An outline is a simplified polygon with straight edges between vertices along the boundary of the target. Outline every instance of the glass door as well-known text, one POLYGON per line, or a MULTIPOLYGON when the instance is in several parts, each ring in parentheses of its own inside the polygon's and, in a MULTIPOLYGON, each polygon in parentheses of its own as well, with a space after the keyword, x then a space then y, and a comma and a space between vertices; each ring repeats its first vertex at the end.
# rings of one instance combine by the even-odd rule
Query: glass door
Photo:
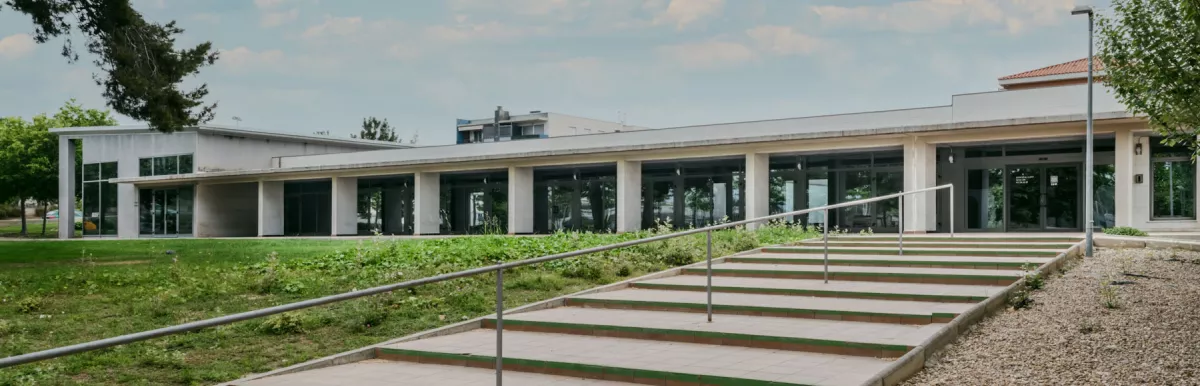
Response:
POLYGON ((1008 197, 1008 211, 1007 232, 1055 230, 1080 230, 1080 188, 1079 169, 1078 165, 1028 166, 1009 166, 1007 174, 1008 197))

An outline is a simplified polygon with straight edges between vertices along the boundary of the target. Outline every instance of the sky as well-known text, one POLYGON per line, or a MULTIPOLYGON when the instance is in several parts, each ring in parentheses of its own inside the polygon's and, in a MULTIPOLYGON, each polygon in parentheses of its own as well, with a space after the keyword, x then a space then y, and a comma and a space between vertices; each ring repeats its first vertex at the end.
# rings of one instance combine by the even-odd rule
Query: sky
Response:
MULTIPOLYGON (((133 0, 136 9, 153 22, 176 21, 185 31, 176 42, 181 47, 210 41, 221 54, 218 62, 185 81, 185 89, 206 83, 211 92, 207 100, 218 103, 214 124, 309 134, 322 130, 343 138, 358 132, 363 117, 387 118, 406 140, 415 137, 422 146, 454 143, 454 120, 487 118, 498 105, 514 113, 542 110, 656 128, 917 107, 950 104, 951 95, 998 90, 997 77, 1087 57, 1087 19, 1068 15, 1075 5, 1092 4, 1103 10, 1107 0, 400 0, 133 0)), ((54 111, 72 97, 89 108, 107 108, 91 76, 98 71, 86 55, 72 65, 60 55, 62 39, 36 45, 29 16, 0 8, 0 116, 30 116, 54 111)), ((138 123, 119 115, 122 124, 138 123)))

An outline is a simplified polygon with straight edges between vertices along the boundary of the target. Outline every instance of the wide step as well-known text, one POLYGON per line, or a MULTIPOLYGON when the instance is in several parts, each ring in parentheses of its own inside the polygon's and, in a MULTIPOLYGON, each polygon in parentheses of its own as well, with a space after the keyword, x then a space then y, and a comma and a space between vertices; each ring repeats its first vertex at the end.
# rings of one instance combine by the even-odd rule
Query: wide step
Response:
MULTIPOLYGON (((964 242, 956 241, 952 242, 926 241, 911 241, 907 239, 903 242, 904 249, 947 248, 980 249, 1053 249, 1064 250, 1072 247, 1074 243, 1023 242, 1019 243, 999 241, 988 242, 980 241, 964 242)), ((898 240, 830 240, 827 244, 831 247, 853 247, 898 248, 900 244, 898 240)), ((802 246, 824 246, 824 242, 820 240, 808 240, 798 244, 802 246)))
MULTIPOLYGON (((773 385, 859 385, 889 365, 890 361, 874 358, 823 354, 792 351, 575 335, 506 331, 504 335, 504 368, 506 373, 513 371, 555 374, 614 381, 665 384, 773 385)), ((491 330, 476 330, 468 332, 388 345, 377 350, 381 358, 387 359, 484 368, 491 368, 495 360, 495 332, 491 330)))
MULTIPOLYGON (((505 331, 526 331, 640 339, 815 352, 830 354, 892 358, 898 358, 937 332, 942 323, 919 326, 877 323, 856 323, 807 319, 722 315, 713 322, 707 322, 705 316, 692 313, 565 307, 504 316, 505 331)), ((494 328, 494 319, 488 319, 484 326, 494 328)))
MULTIPOLYGON (((861 255, 833 254, 828 257, 829 265, 858 266, 904 267, 951 268, 991 269, 1019 269, 1027 265, 1035 267, 1053 260, 1051 258, 1035 257, 956 256, 893 255, 861 255)), ((727 262, 785 264, 822 265, 825 261, 823 254, 783 253, 753 253, 725 258, 727 262)))
MULTIPOLYGON (((843 298, 852 298, 966 303, 983 301, 993 294, 1004 290, 1005 286, 961 285, 852 281, 831 281, 827 283, 820 280, 783 279, 744 277, 714 276, 713 281, 713 292, 726 292, 843 298)), ((633 288, 693 291, 706 291, 706 277, 698 275, 681 275, 638 282, 633 284, 633 288)))
MULTIPOLYGON (((999 285, 1006 286, 1023 275, 1024 271, 994 269, 990 270, 970 269, 850 266, 829 266, 828 271, 828 280, 866 281, 974 285, 999 285)), ((823 266, 815 265, 736 263, 725 263, 712 266, 713 275, 751 277, 810 279, 823 279, 825 274, 823 266)), ((706 275, 706 268, 684 268, 683 273, 691 275, 706 275)))
MULTIPOLYGON (((373 359, 363 361, 270 377, 239 383, 240 386, 320 386, 343 385, 369 386, 418 385, 427 386, 461 386, 490 385, 495 383, 495 370, 479 368, 465 368, 461 366, 451 366, 373 359)), ((546 374, 515 372, 505 372, 503 377, 506 384, 528 386, 576 385, 586 386, 629 386, 629 383, 546 374)))
MULTIPOLYGON (((959 314, 968 310, 973 305, 965 303, 950 303, 861 299, 845 299, 798 296, 731 293, 713 293, 713 313, 765 316, 919 325, 935 323, 947 323, 959 314)), ((694 312, 706 312, 706 293, 694 291, 674 291, 629 289, 624 290, 582 295, 567 299, 567 305, 587 307, 694 312)))
POLYGON ((919 255, 942 256, 999 256, 1022 257, 1044 257, 1053 258, 1064 251, 1056 249, 982 249, 960 248, 904 248, 903 253, 896 246, 884 247, 846 247, 830 245, 828 249, 818 245, 810 246, 780 247, 770 247, 762 248, 761 252, 768 253, 841 254, 878 255, 899 255, 912 256, 919 255))

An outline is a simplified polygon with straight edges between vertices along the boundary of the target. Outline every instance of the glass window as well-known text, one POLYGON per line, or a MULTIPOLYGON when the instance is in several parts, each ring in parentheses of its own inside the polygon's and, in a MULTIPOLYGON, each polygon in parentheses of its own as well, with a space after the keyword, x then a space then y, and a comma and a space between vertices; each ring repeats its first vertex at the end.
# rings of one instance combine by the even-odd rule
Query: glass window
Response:
MULTIPOLYGON (((82 221, 83 235, 87 236, 100 234, 100 220, 101 216, 100 205, 100 182, 85 182, 83 185, 83 219, 82 221)), ((98 165, 93 164, 96 168, 98 172, 98 165)))
POLYGON ((1196 169, 1185 150, 1169 148, 1153 149, 1152 176, 1152 189, 1153 203, 1152 217, 1158 219, 1185 218, 1195 218, 1195 181, 1196 169))
POLYGON ((91 164, 85 164, 83 170, 83 181, 95 181, 100 179, 100 164, 95 163, 91 164))
POLYGON ((188 235, 192 234, 194 214, 194 187, 190 186, 185 186, 178 189, 178 233, 182 235, 188 235))
MULTIPOLYGON (((139 233, 144 235, 149 234, 153 234, 154 215, 153 206, 154 202, 152 189, 141 189, 139 192, 139 233)), ((141 159, 144 161, 148 159, 141 159)))
POLYGON ((106 163, 101 163, 101 179, 109 179, 118 177, 117 162, 110 162, 106 163))
POLYGON ((139 161, 139 176, 153 176, 153 158, 140 158, 139 161))
POLYGON ((967 228, 972 229, 984 229, 997 230, 1003 228, 1004 198, 1004 168, 980 169, 969 170, 967 174, 967 228))
POLYGON ((1111 164, 1106 165, 1095 165, 1093 178, 1094 204, 1094 212, 1093 219, 1095 227, 1104 228, 1109 228, 1114 227, 1116 223, 1115 210, 1115 166, 1111 164))
POLYGON ((180 155, 178 159, 178 172, 181 174, 186 174, 193 173, 193 156, 190 154, 186 154, 184 155, 180 155))

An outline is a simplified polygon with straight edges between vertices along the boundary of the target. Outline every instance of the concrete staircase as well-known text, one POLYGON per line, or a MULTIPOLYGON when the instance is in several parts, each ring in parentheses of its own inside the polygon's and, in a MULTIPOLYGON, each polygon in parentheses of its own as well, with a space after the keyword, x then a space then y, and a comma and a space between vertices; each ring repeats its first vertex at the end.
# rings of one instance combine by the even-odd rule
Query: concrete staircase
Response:
MULTIPOLYGON (((823 243, 809 240, 792 246, 768 247, 720 259, 713 264, 713 322, 706 322, 705 266, 701 263, 674 271, 504 314, 504 378, 509 385, 598 385, 631 383, 661 385, 889 385, 903 380, 923 364, 925 349, 935 350, 954 337, 957 325, 978 320, 959 317, 965 314, 982 315, 980 310, 999 301, 1003 291, 1023 276, 1022 266, 1044 267, 1076 247, 1077 237, 959 237, 907 236, 901 255, 894 236, 840 236, 829 239, 829 283, 824 283, 823 243)), ((409 384, 414 385, 482 385, 494 383, 495 316, 453 329, 444 329, 413 339, 372 347, 367 360, 238 382, 243 385, 409 384)))

